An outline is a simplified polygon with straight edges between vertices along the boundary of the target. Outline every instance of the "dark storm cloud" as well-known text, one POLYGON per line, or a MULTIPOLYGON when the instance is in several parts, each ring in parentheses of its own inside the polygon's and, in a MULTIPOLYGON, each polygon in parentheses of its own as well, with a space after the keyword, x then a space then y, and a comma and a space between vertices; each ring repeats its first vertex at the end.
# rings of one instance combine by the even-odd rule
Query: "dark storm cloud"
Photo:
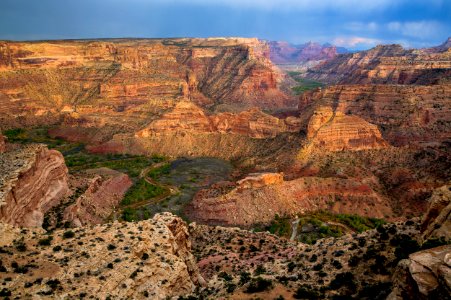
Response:
POLYGON ((406 46, 424 47, 441 43, 451 32, 451 1, 439 0, 422 1, 418 0, 378 0, 260 0, 101 0, 2 0, 2 8, 0 12, 0 38, 18 40, 45 39, 128 37, 183 37, 235 36, 254 37, 273 40, 285 40, 295 43, 310 41, 329 42, 352 48, 367 48, 379 43, 401 43, 406 46))

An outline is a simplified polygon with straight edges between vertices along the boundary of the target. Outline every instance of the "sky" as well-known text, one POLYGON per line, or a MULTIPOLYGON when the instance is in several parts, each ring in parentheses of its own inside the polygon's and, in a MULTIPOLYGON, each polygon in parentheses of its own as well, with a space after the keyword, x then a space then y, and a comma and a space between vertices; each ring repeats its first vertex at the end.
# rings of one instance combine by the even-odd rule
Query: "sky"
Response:
POLYGON ((451 35, 451 0, 1 0, 0 17, 0 39, 9 40, 30 40, 127 37, 148 38, 171 37, 257 37, 261 39, 285 41, 295 44, 299 44, 311 41, 322 43, 329 43, 355 50, 367 49, 379 44, 388 44, 397 43, 407 47, 427 47, 440 44, 451 35))

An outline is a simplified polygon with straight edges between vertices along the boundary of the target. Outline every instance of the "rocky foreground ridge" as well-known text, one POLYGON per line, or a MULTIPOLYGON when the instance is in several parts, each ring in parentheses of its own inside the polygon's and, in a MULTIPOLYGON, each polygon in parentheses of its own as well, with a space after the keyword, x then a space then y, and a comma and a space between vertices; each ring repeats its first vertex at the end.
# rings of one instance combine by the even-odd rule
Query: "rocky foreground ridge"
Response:
POLYGON ((1 296, 5 297, 82 298, 118 299, 122 298, 145 299, 165 299, 176 296, 190 294, 204 281, 198 270, 194 256, 192 255, 187 226, 181 219, 170 214, 160 214, 149 220, 136 223, 115 223, 69 230, 59 230, 51 233, 30 229, 17 229, 5 224, 0 224, 2 239, 0 243, 1 250, 0 278, 5 284, 0 289, 1 296))

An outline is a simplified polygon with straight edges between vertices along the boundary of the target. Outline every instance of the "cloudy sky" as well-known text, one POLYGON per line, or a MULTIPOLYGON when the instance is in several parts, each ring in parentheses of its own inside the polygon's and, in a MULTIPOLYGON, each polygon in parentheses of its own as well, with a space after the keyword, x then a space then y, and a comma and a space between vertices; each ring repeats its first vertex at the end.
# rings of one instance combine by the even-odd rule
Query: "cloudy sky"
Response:
POLYGON ((442 43, 451 33, 451 0, 1 0, 0 19, 0 39, 21 40, 89 38, 128 37, 201 37, 232 36, 255 37, 270 40, 283 40, 295 43, 314 41, 323 43, 328 42, 353 49, 366 49, 380 43, 399 43, 407 47, 425 47, 442 43))

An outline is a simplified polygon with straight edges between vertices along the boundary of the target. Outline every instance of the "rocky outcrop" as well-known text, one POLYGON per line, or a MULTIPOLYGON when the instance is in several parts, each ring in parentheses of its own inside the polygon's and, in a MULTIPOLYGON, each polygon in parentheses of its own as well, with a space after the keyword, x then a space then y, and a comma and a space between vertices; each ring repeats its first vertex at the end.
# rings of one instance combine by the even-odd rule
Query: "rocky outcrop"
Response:
POLYGON ((377 149, 389 146, 383 139, 376 125, 371 124, 359 117, 346 115, 340 112, 333 112, 331 107, 320 107, 313 115, 309 122, 307 136, 313 147, 328 151, 356 150, 377 149))
POLYGON ((422 237, 423 241, 430 239, 438 239, 451 240, 451 193, 450 186, 444 186, 435 190, 432 195, 429 199, 429 207, 426 213, 423 218, 421 226, 422 237))
POLYGON ((354 179, 307 177, 300 178, 284 182, 281 174, 263 173, 265 174, 253 175, 238 182, 235 188, 219 186, 214 186, 209 189, 199 191, 195 196, 192 202, 188 207, 186 213, 192 219, 204 223, 211 224, 249 226, 256 224, 270 222, 277 215, 293 215, 325 209, 338 213, 350 213, 382 218, 392 214, 389 200, 377 194, 372 187, 371 178, 360 182, 354 179))
POLYGON ((384 139, 388 141, 391 145, 400 146, 408 144, 415 144, 432 141, 437 142, 444 141, 450 138, 451 126, 451 85, 423 86, 392 85, 338 85, 304 93, 301 97, 299 107, 302 122, 307 122, 318 108, 322 106, 334 107, 336 112, 340 112, 348 115, 357 116, 368 122, 378 126, 384 139))
POLYGON ((54 150, 48 150, 44 145, 31 145, 20 149, 0 154, 0 220, 7 223, 18 226, 37 227, 42 225, 44 213, 54 206, 58 204, 68 191, 67 175, 68 171, 61 153, 54 150))
POLYGON ((13 250, 14 254, 8 255, 4 252, 0 253, 2 264, 7 267, 2 274, 8 274, 12 279, 2 286, 2 293, 8 292, 14 297, 22 298, 28 295, 44 295, 51 298, 85 298, 83 297, 142 299, 148 298, 157 299, 165 299, 189 294, 203 282, 192 254, 187 225, 178 217, 165 213, 156 216, 152 219, 135 223, 114 223, 97 226, 74 229, 68 234, 62 231, 55 231, 48 234, 32 231, 16 232, 16 240, 22 240, 25 246, 22 253, 14 251, 14 243, 3 245, 3 249, 13 250), (33 276, 16 276, 11 264, 14 260, 22 266, 33 264, 33 276), (38 239, 45 239, 52 246, 38 245, 38 239), (30 281, 34 284, 25 284, 30 281), (70 254, 65 253, 70 249, 70 254))
POLYGON ((6 143, 5 138, 0 131, 0 153, 2 153, 6 151, 6 143))
POLYGON ((393 290, 387 299, 390 300, 431 299, 448 299, 451 292, 451 246, 447 245, 418 252, 411 254, 408 259, 400 261, 393 277, 393 290))
POLYGON ((126 192, 133 184, 128 175, 105 168, 105 169, 96 171, 97 175, 92 178, 87 190, 77 199, 76 199, 74 204, 68 206, 64 212, 63 220, 69 222, 74 226, 80 226, 98 224, 102 223, 110 216, 113 211, 119 204, 126 192))
POLYGON ((307 72, 306 77, 312 79, 324 82, 339 84, 383 84, 387 83, 392 84, 433 84, 449 82, 451 70, 451 53, 449 48, 444 48, 443 51, 430 51, 426 49, 417 50, 413 49, 408 50, 403 48, 399 45, 379 45, 372 49, 355 53, 340 55, 317 66, 312 68, 307 72))
POLYGON ((166 113, 135 134, 137 138, 147 138, 151 136, 158 136, 170 134, 177 135, 175 134, 182 132, 209 133, 235 134, 257 138, 272 138, 284 132, 298 132, 301 126, 296 122, 296 118, 292 117, 285 120, 266 114, 256 108, 238 113, 223 113, 208 115, 199 107, 190 102, 179 102, 174 109, 166 113))

